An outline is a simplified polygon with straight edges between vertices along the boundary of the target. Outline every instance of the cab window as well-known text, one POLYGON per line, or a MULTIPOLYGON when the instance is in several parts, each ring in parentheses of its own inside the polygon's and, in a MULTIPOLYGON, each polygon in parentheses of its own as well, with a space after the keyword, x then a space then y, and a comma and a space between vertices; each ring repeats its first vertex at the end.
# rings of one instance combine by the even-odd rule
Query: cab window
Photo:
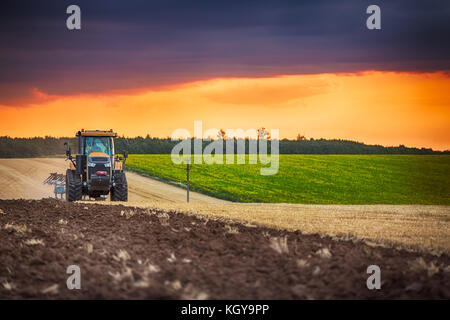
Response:
POLYGON ((102 152, 108 155, 109 156, 111 156, 111 138, 109 137, 86 137, 85 146, 85 153, 88 157, 92 152, 102 152))

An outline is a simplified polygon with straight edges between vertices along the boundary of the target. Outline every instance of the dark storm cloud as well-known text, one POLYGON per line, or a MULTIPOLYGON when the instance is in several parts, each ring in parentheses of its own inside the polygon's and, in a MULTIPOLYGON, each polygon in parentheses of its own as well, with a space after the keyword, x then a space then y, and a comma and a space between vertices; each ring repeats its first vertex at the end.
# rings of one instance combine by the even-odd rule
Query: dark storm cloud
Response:
POLYGON ((284 74, 361 71, 370 69, 404 71, 430 71, 450 69, 450 21, 450 6, 447 1, 362 1, 358 0, 333 1, 266 1, 262 0, 218 1, 189 0, 133 1, 101 0, 77 1, 42 1, 3 0, 1 5, 0 54, 0 103, 11 103, 27 97, 34 87, 49 94, 67 94, 151 86, 214 77, 237 76, 259 76, 284 74), (80 5, 82 13, 82 31, 70 31, 65 28, 66 8, 71 4, 80 5), (370 31, 365 26, 367 6, 374 3, 381 7, 382 30, 370 31))

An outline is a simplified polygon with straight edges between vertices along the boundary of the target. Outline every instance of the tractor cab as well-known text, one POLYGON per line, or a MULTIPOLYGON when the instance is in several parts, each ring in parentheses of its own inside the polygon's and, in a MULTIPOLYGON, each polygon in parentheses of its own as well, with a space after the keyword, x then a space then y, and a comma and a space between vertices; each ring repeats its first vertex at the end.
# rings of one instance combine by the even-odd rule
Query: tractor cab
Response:
POLYGON ((88 130, 82 130, 76 133, 78 140, 78 154, 73 158, 69 147, 66 153, 70 162, 70 166, 66 174, 66 197, 68 201, 80 200, 83 195, 97 199, 106 198, 109 193, 112 201, 127 201, 128 193, 127 184, 125 174, 123 167, 127 157, 127 151, 124 152, 123 158, 115 154, 114 139, 118 135, 112 131, 88 130), (72 188, 69 186, 71 180, 72 182, 72 188))

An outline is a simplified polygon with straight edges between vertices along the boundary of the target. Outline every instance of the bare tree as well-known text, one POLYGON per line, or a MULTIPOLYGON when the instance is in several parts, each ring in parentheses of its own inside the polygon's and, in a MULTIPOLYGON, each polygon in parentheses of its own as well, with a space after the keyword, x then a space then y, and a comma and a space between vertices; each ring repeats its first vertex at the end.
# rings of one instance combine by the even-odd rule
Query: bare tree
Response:
POLYGON ((220 139, 224 139, 225 141, 226 137, 226 133, 223 129, 219 129, 218 133, 217 134, 217 138, 220 139))

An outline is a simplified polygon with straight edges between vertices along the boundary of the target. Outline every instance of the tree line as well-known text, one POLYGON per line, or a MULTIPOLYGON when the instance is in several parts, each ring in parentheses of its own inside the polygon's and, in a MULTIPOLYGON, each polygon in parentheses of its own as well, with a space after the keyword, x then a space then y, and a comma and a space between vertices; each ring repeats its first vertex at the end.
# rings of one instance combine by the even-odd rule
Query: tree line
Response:
MULTIPOLYGON (((325 139, 314 139, 301 139, 295 140, 283 139, 279 141, 279 150, 280 154, 450 154, 450 150, 442 151, 435 151, 430 148, 410 148, 402 145, 386 147, 379 145, 369 145, 362 143, 353 141, 333 139, 329 140, 325 139)), ((48 136, 44 137, 22 138, 13 138, 5 136, 0 138, 0 158, 19 158, 64 155, 65 151, 64 142, 68 142, 74 154, 77 152, 77 138, 69 138, 65 137, 57 138, 48 136)), ((179 141, 173 141, 169 138, 139 137, 129 138, 120 137, 115 140, 116 152, 120 153, 127 149, 130 154, 170 154, 172 149, 179 141)), ((252 140, 244 139, 245 147, 245 153, 249 153, 249 146, 252 140)), ((202 141, 203 150, 210 142, 208 141, 202 141)), ((234 149, 237 150, 238 140, 234 139, 234 149)), ((268 153, 272 152, 270 149, 271 144, 269 140, 268 145, 268 153)), ((192 141, 192 152, 194 152, 194 138, 192 141)), ((223 153, 225 153, 226 142, 223 143, 224 148, 223 153)))

